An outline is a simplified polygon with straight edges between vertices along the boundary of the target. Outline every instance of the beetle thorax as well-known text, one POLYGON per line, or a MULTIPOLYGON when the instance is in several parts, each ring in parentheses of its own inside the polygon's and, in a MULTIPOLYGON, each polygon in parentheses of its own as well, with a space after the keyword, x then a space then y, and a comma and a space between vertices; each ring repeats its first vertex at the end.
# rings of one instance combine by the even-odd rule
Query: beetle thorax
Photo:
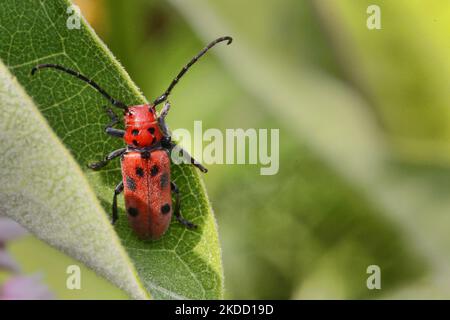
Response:
POLYGON ((127 144, 136 148, 140 148, 149 147, 160 141, 162 137, 162 134, 157 120, 157 116, 154 108, 148 105, 138 105, 129 107, 125 114, 125 134, 124 139, 127 144))

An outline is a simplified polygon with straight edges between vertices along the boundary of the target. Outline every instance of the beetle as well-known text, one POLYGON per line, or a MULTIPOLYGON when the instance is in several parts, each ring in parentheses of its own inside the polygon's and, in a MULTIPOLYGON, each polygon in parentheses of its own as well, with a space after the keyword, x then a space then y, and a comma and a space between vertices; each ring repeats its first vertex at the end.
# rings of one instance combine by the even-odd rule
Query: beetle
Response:
POLYGON ((109 153, 103 160, 88 164, 89 169, 99 170, 108 164, 112 160, 120 156, 122 180, 115 186, 112 204, 112 224, 114 225, 118 219, 117 197, 124 191, 125 205, 130 225, 139 238, 157 240, 167 231, 173 214, 182 225, 192 230, 198 226, 182 217, 180 210, 180 192, 175 183, 171 181, 170 168, 170 154, 176 146, 179 153, 186 161, 204 173, 208 170, 199 163, 187 152, 175 144, 171 139, 171 135, 165 120, 170 108, 169 96, 174 87, 188 70, 209 50, 217 44, 224 41, 230 44, 233 39, 228 36, 218 38, 210 43, 185 65, 172 81, 166 91, 150 104, 146 104, 130 106, 112 97, 94 81, 76 71, 57 64, 40 64, 32 68, 31 72, 32 76, 40 69, 52 68, 69 74, 87 83, 106 98, 112 106, 123 110, 125 130, 114 128, 119 122, 119 118, 110 107, 106 109, 111 122, 105 126, 105 132, 112 137, 122 138, 127 146, 109 153), (156 111, 156 106, 165 102, 159 116, 156 111), (172 203, 172 191, 175 196, 175 207, 172 203))

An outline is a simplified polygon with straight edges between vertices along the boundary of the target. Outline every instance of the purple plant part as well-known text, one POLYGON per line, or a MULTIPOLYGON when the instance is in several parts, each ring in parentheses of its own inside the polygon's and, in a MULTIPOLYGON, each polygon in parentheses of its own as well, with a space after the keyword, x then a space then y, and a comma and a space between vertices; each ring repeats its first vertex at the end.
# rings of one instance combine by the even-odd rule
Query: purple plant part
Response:
POLYGON ((15 222, 6 217, 0 217, 0 270, 6 270, 15 274, 0 286, 0 300, 46 300, 53 299, 54 297, 45 285, 41 281, 41 276, 39 275, 25 276, 20 274, 20 267, 11 257, 6 250, 6 242, 19 238, 27 233, 25 229, 15 222))
POLYGON ((6 242, 11 240, 16 239, 26 234, 26 230, 19 225, 15 222, 9 219, 4 217, 0 217, 0 269, 5 269, 12 272, 17 273, 21 270, 18 265, 6 251, 5 248, 6 242))
POLYGON ((4 249, 0 248, 0 270, 3 269, 14 273, 18 273, 20 272, 20 268, 18 264, 4 249))
POLYGON ((47 300, 54 299, 54 296, 50 292, 46 286, 42 284, 40 275, 35 275, 31 276, 15 276, 6 281, 0 289, 0 300, 47 300))
POLYGON ((17 223, 10 219, 5 217, 0 217, 0 247, 3 247, 6 241, 8 241, 16 239, 26 234, 26 230, 17 223))

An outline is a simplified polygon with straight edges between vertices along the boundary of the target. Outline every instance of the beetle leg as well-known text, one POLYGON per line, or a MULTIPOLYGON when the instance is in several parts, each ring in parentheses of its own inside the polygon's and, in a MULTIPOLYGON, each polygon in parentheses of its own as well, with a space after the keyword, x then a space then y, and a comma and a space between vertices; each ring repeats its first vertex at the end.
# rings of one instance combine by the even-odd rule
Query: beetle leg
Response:
MULTIPOLYGON (((208 172, 208 169, 206 168, 191 156, 187 151, 180 147, 178 147, 180 154, 184 159, 193 165, 201 171, 201 172, 206 173, 208 172)), ((176 144, 172 142, 171 145, 170 152, 171 152, 173 148, 177 146, 176 144)))
POLYGON ((103 167, 108 164, 109 161, 115 158, 120 156, 125 153, 127 149, 126 148, 122 148, 112 152, 105 157, 103 161, 102 159, 101 161, 88 164, 88 166, 90 169, 97 170, 103 167))
POLYGON ((119 123, 119 119, 118 117, 111 108, 107 108, 105 105, 106 112, 107 112, 109 117, 111 120, 111 122, 110 123, 105 126, 107 127, 112 127, 118 123, 119 123))
POLYGON ((121 181, 115 188, 114 192, 112 208, 112 224, 114 225, 118 218, 117 199, 117 195, 123 192, 124 188, 123 181, 121 181))
POLYGON ((170 135, 168 126, 165 121, 165 119, 170 109, 170 104, 167 100, 162 110, 161 111, 160 115, 158 118, 158 123, 161 130, 163 134, 163 136, 167 137, 170 135))
MULTIPOLYGON (((169 153, 172 152, 173 148, 177 146, 176 144, 172 142, 167 125, 165 122, 165 118, 170 108, 170 103, 166 102, 160 116, 158 120, 160 127, 163 132, 163 139, 162 144, 164 148, 168 148, 169 153)), ((207 173, 208 171, 204 166, 195 160, 187 151, 180 147, 179 146, 179 151, 181 156, 187 161, 196 167, 204 173, 207 173)))
POLYGON ((115 137, 123 138, 125 134, 125 131, 123 130, 113 128, 113 126, 114 126, 119 123, 119 119, 118 117, 111 108, 107 108, 106 111, 108 114, 111 120, 111 122, 105 126, 105 131, 107 134, 112 136, 115 137))
POLYGON ((194 229, 198 226, 182 217, 180 210, 180 193, 178 188, 174 182, 171 182, 171 189, 174 193, 176 198, 174 210, 174 214, 176 218, 179 222, 185 226, 190 229, 194 229))
POLYGON ((162 117, 164 120, 167 115, 169 111, 171 106, 169 101, 166 101, 161 111, 160 115, 161 119, 162 117))
POLYGON ((114 137, 123 138, 125 134, 125 131, 120 129, 110 128, 112 127, 106 127, 105 130, 105 132, 109 135, 114 137))

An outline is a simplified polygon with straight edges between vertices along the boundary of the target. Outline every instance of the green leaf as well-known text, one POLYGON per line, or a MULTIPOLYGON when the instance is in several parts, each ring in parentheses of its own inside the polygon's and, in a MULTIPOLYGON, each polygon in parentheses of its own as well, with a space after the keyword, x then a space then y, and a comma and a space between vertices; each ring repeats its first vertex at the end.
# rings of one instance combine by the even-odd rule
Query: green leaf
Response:
MULTIPOLYGON (((27 105, 32 116, 40 121, 27 123, 25 115, 14 113, 9 117, 3 117, 0 121, 9 134, 0 142, 3 150, 10 150, 7 157, 2 157, 2 178, 20 175, 21 179, 13 179, 1 189, 2 196, 21 190, 21 194, 29 195, 20 199, 19 203, 9 196, 2 203, 3 211, 23 224, 40 238, 85 263, 136 298, 144 298, 148 292, 155 298, 222 298, 223 278, 217 230, 203 183, 198 173, 189 166, 173 166, 172 175, 182 194, 182 209, 184 216, 200 226, 197 230, 191 232, 174 221, 165 236, 157 241, 140 241, 129 228, 123 208, 123 199, 119 200, 121 218, 115 228, 118 239, 109 223, 105 211, 110 211, 114 186, 121 180, 119 162, 111 163, 106 169, 98 172, 89 172, 85 164, 101 159, 109 152, 122 146, 124 142, 109 138, 103 133, 104 126, 109 120, 102 106, 107 104, 104 98, 78 79, 53 71, 42 71, 33 77, 29 76, 31 68, 38 63, 57 63, 79 71, 97 82, 113 96, 131 105, 147 102, 122 68, 83 19, 79 30, 66 28, 68 1, 33 1, 3 3, 0 13, 0 57, 34 101, 34 105, 18 87, 21 99, 14 101, 17 106, 27 105), (14 160, 16 156, 24 154, 24 158, 33 157, 33 162, 14 160), (47 127, 40 114, 44 116, 52 130, 47 127), (35 209, 36 202, 43 206, 35 209), (32 152, 24 146, 32 146, 32 152), (14 170, 7 167, 14 164, 14 170), (47 193, 41 183, 48 188, 47 193)), ((2 110, 14 110, 6 98, 2 100, 2 110)))
POLYGON ((22 238, 9 243, 8 250, 21 267, 21 271, 26 274, 33 274, 38 273, 42 275, 45 284, 57 299, 64 300, 93 300, 109 300, 130 299, 127 293, 103 278, 93 271, 66 254, 31 235, 22 238), (65 271, 70 265, 78 265, 82 276, 81 281, 81 286, 82 290, 67 290, 67 283, 68 275, 65 271))
POLYGON ((97 270, 136 298, 144 298, 145 294, 140 285, 129 259, 109 223, 92 190, 77 164, 48 126, 33 102, 26 94, 4 65, 0 61, 0 111, 2 115, 0 121, 1 143, 2 150, 0 184, 0 211, 15 219, 38 236, 97 270))

